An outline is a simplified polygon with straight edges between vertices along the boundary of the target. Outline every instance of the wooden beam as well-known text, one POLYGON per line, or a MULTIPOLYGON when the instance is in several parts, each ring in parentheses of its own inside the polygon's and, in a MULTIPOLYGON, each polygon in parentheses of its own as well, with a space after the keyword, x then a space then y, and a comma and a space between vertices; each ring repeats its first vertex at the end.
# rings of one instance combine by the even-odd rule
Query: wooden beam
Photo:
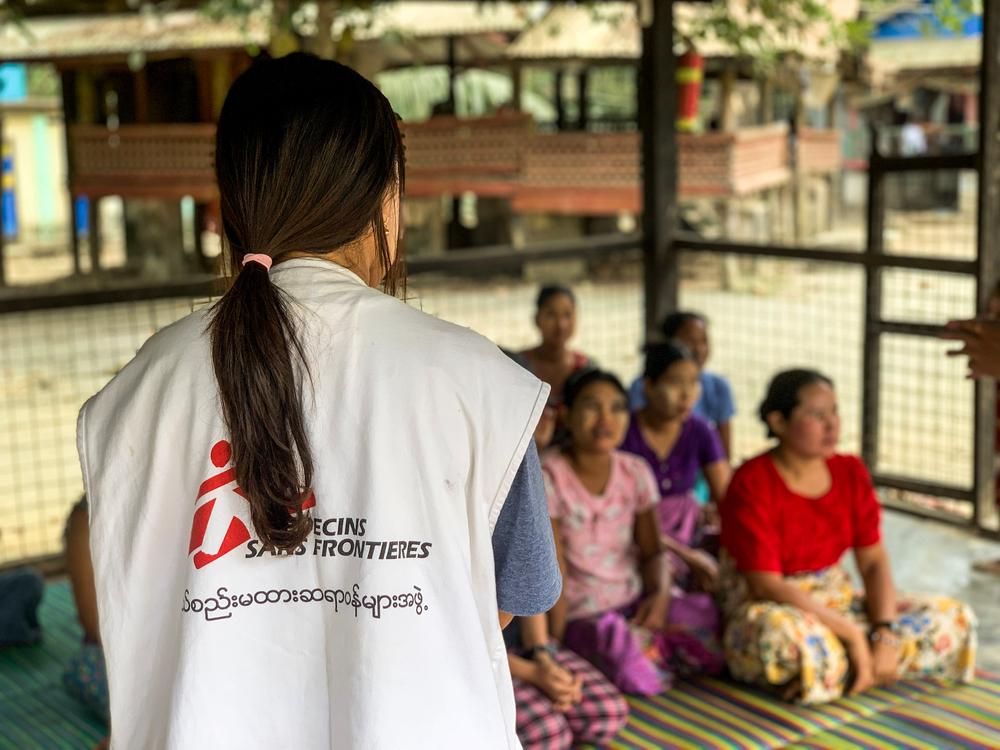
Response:
POLYGON ((672 47, 674 29, 673 18, 673 0, 651 0, 652 17, 642 31, 642 48, 639 85, 637 89, 642 141, 643 205, 643 248, 646 333, 653 335, 662 316, 677 306, 678 264, 673 242, 677 221, 677 188, 678 160, 675 128, 676 120, 676 62, 672 47))

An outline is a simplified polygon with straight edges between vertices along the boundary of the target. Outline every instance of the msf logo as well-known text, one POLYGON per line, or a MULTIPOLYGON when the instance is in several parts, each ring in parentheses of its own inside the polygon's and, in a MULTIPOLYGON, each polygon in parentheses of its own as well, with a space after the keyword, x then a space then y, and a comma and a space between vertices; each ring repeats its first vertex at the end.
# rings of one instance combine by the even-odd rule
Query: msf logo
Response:
MULTIPOLYGON (((219 471, 202 482, 195 502, 196 508, 193 516, 189 548, 189 555, 193 554, 193 564, 196 569, 200 569, 240 547, 252 538, 245 523, 234 513, 234 509, 218 501, 226 496, 238 495, 244 503, 247 496, 236 483, 235 467, 229 466, 232 455, 231 445, 222 439, 212 447, 210 454, 212 464, 219 471), (207 537, 213 541, 224 526, 225 530, 214 552, 204 549, 207 537), (210 534, 210 530, 217 533, 210 534)), ((315 506, 315 497, 311 494, 302 505, 304 510, 315 506)))

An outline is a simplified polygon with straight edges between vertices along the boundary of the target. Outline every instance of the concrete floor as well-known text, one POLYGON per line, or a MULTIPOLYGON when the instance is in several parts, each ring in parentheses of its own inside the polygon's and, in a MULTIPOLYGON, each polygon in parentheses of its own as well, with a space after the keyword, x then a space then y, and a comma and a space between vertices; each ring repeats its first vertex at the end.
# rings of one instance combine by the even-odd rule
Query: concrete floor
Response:
POLYGON ((980 647, 978 667, 1000 674, 1000 576, 979 573, 972 570, 972 563, 983 559, 1000 558, 1000 544, 979 538, 964 530, 898 513, 886 511, 883 524, 884 537, 892 560, 896 587, 903 592, 946 593, 971 604, 978 616, 980 647))

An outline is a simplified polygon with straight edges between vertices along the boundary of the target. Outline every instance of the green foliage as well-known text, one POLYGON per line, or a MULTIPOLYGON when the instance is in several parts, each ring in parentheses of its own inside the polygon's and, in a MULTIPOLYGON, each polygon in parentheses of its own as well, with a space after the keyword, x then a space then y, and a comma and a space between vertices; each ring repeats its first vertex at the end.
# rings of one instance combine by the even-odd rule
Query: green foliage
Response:
POLYGON ((53 65, 45 64, 32 64, 27 67, 27 81, 28 95, 32 97, 56 97, 60 95, 61 83, 58 72, 53 65))

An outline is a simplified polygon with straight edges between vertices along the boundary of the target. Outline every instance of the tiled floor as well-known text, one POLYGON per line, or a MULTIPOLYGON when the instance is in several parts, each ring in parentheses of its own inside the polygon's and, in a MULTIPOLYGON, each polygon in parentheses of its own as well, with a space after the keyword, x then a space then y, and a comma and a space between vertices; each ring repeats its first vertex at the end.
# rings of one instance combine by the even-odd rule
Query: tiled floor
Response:
POLYGON ((972 570, 972 562, 983 559, 1000 558, 1000 544, 979 538, 963 530, 897 513, 887 512, 884 519, 884 535, 892 560, 896 585, 900 590, 947 593, 970 603, 975 610, 979 620, 980 646, 979 667, 1000 674, 1000 576, 983 574, 972 570))

